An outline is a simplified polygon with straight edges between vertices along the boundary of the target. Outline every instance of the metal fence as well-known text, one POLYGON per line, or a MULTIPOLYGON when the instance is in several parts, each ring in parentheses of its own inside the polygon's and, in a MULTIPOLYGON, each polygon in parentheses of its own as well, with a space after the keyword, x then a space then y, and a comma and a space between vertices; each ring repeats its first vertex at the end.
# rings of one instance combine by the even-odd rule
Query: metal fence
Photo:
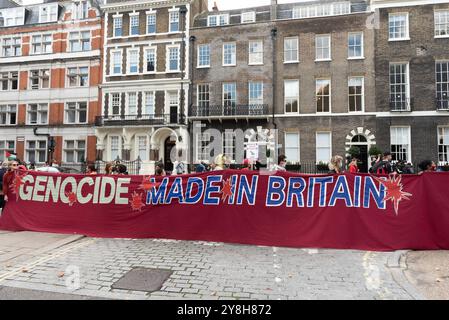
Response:
POLYGON ((95 163, 96 168, 98 173, 100 174, 104 174, 106 173, 105 168, 108 163, 113 163, 113 165, 117 165, 120 164, 126 166, 126 170, 129 175, 138 175, 140 174, 140 170, 142 166, 142 161, 139 157, 138 159, 132 161, 128 160, 125 160, 117 159, 113 161, 109 161, 97 160, 95 163))

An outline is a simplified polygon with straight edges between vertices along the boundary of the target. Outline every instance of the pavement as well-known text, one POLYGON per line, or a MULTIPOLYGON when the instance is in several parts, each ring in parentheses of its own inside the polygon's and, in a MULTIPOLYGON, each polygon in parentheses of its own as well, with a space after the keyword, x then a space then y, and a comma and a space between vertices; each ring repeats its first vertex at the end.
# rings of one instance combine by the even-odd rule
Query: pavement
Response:
POLYGON ((398 300, 421 299, 428 297, 411 282, 415 275, 405 274, 415 269, 406 263, 415 262, 408 252, 372 252, 348 250, 299 249, 204 242, 155 239, 110 239, 90 238, 73 235, 64 235, 22 232, 14 233, 0 232, 0 299, 103 299, 148 300, 177 299, 200 300, 302 300, 315 299, 324 300, 333 299, 356 300, 398 300), (118 289, 113 285, 137 267, 171 271, 167 280, 154 292, 118 289))
POLYGON ((404 273, 408 280, 425 298, 435 300, 449 300, 449 251, 416 251, 407 253, 406 262, 407 267, 404 272, 404 273))

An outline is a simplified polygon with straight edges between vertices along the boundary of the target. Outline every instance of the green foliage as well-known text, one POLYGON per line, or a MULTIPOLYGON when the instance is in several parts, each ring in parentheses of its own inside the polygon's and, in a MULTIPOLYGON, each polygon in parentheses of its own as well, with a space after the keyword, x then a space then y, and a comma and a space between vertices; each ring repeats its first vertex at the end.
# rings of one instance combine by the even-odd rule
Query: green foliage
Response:
POLYGON ((348 151, 347 153, 353 157, 358 157, 360 154, 360 148, 356 146, 351 146, 351 147, 348 151))
POLYGON ((376 156, 380 154, 382 154, 382 150, 381 150, 375 145, 373 145, 370 149, 369 151, 369 155, 372 156, 376 156))

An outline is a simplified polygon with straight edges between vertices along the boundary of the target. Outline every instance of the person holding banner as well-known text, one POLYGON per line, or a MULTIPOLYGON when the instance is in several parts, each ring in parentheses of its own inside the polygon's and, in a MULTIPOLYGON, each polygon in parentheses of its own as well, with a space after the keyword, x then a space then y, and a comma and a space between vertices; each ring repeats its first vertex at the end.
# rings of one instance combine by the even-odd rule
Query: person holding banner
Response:
POLYGON ((284 155, 280 155, 278 158, 278 164, 273 166, 271 171, 286 171, 287 157, 284 155))
POLYGON ((4 205, 4 193, 7 193, 3 191, 3 178, 5 174, 8 170, 8 162, 6 161, 4 161, 0 169, 0 210, 2 210, 4 205))
POLYGON ((339 174, 343 172, 343 157, 337 155, 333 157, 332 158, 329 164, 329 174, 339 174))
POLYGON ((14 176, 14 172, 18 169, 19 165, 18 161, 14 160, 8 163, 8 169, 6 173, 4 174, 3 179, 3 185, 2 189, 4 194, 4 200, 5 204, 8 200, 8 198, 7 194, 10 187, 13 182, 14 176))

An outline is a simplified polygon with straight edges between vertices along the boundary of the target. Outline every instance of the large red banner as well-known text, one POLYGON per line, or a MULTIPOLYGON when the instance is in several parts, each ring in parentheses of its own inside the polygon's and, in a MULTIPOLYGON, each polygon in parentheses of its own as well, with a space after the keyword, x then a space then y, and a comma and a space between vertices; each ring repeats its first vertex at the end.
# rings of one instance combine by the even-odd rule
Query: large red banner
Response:
POLYGON ((374 250, 423 249, 449 249, 449 194, 446 188, 449 181, 449 173, 425 173, 421 175, 378 177, 367 175, 300 175, 289 173, 270 175, 240 171, 218 171, 201 174, 165 177, 131 176, 103 176, 67 175, 32 172, 17 172, 13 183, 8 191, 9 200, 0 220, 0 229, 16 231, 31 231, 79 234, 96 237, 129 238, 163 238, 183 240, 200 240, 272 246, 374 250))

